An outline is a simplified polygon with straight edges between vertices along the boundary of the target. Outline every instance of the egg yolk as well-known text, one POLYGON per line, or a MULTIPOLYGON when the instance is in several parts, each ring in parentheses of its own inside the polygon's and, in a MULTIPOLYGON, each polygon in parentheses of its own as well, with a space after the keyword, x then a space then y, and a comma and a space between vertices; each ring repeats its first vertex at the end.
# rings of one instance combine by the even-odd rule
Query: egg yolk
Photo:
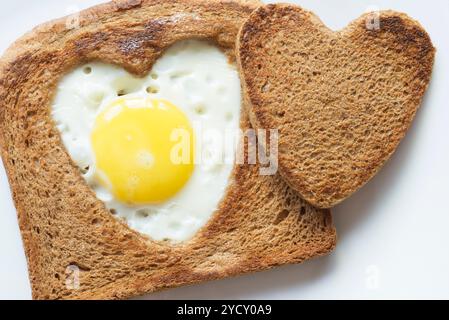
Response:
POLYGON ((194 136, 192 127, 188 118, 179 108, 167 101, 162 100, 138 98, 120 98, 109 105, 97 116, 91 137, 93 150, 96 158, 97 176, 100 184, 109 189, 120 201, 130 204, 154 204, 162 202, 178 193, 188 181, 194 171, 194 136))

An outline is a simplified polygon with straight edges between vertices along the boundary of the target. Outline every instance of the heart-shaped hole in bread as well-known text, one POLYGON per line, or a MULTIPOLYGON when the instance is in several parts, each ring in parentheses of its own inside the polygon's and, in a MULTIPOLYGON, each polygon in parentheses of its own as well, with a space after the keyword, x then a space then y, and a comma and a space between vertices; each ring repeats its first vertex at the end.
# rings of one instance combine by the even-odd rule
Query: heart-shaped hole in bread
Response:
MULTIPOLYGON (((156 240, 182 241, 190 239, 209 219, 225 195, 233 165, 224 161, 224 132, 237 133, 239 128, 241 97, 240 82, 236 68, 230 64, 228 57, 216 47, 206 41, 194 40, 184 40, 173 45, 158 59, 149 73, 140 79, 118 66, 96 62, 82 65, 71 71, 59 82, 52 106, 52 115, 68 153, 95 194, 115 216, 126 221, 130 227, 156 240)), ((235 154, 226 154, 234 160, 235 154)))
POLYGON ((276 128, 280 129, 279 148, 279 169, 284 179, 308 201, 318 207, 326 208, 334 206, 349 196, 371 179, 393 153, 410 126, 430 80, 435 50, 427 33, 417 22, 402 14, 389 11, 364 15, 340 32, 332 32, 312 13, 291 5, 268 5, 253 12, 242 28, 239 37, 239 60, 245 95, 248 102, 252 125, 258 128, 276 128))

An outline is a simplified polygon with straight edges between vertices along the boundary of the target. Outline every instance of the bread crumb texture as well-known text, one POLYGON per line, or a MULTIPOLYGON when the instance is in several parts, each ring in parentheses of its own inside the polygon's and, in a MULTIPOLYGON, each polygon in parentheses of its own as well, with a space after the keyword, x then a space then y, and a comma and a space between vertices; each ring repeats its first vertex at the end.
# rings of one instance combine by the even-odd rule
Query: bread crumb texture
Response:
MULTIPOLYGON (((68 27, 66 19, 57 20, 38 27, 16 42, 1 59, 0 92, 0 139, 1 153, 8 175, 17 212, 28 263, 33 299, 119 299, 167 288, 267 269, 281 264, 294 263, 328 252, 335 247, 336 235, 329 211, 316 209, 306 203, 278 176, 258 176, 258 166, 242 165, 234 169, 232 182, 219 208, 205 227, 189 242, 174 246, 167 243, 153 241, 131 230, 123 223, 115 219, 85 182, 64 148, 50 114, 50 108, 58 81, 66 72, 87 61, 98 60, 123 66, 138 76, 147 73, 157 58, 174 42, 189 38, 209 39, 233 57, 236 37, 240 26, 257 5, 257 1, 224 1, 180 0, 170 1, 153 0, 149 1, 116 1, 81 12, 77 28, 68 27)), ((241 127, 249 127, 248 117, 243 113, 241 127)))
POLYGON ((322 208, 332 207, 351 195, 373 177, 392 154, 410 126, 430 80, 434 60, 435 50, 427 33, 418 23, 404 14, 390 11, 364 15, 339 32, 332 32, 312 13, 291 5, 270 5, 258 8, 244 24, 238 38, 239 61, 244 91, 249 107, 251 122, 256 128, 280 128, 279 164, 282 177, 310 203, 322 208))

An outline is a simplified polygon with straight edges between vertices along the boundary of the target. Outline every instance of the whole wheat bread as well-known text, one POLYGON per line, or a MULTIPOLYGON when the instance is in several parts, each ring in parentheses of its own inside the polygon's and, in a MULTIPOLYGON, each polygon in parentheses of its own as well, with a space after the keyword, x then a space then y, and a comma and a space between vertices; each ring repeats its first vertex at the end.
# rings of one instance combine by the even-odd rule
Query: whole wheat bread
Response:
POLYGON ((252 14, 242 27, 238 40, 239 62, 244 90, 252 124, 257 128, 276 128, 280 129, 279 148, 279 169, 282 177, 310 203, 322 208, 332 207, 352 194, 373 177, 392 154, 410 126, 430 80, 434 59, 435 50, 428 35, 418 23, 404 14, 388 11, 364 15, 339 32, 332 32, 312 13, 292 5, 279 4, 261 7, 252 14))
MULTIPOLYGON (((257 1, 223 1, 181 0, 170 1, 150 0, 146 1, 117 1, 89 9, 80 13, 80 28, 68 28, 65 18, 40 26, 16 42, 6 53, 1 62, 0 87, 0 142, 2 159, 8 174, 26 252, 34 299, 113 299, 129 297, 167 288, 267 269, 283 264, 296 263, 328 252, 335 247, 336 237, 329 210, 317 210, 306 203, 278 176, 259 176, 257 165, 236 166, 225 197, 207 225, 191 240, 180 245, 156 242, 133 231, 112 216, 87 185, 64 148, 59 135, 50 115, 50 107, 58 80, 69 70, 87 61, 100 60, 121 65, 137 75, 144 75, 168 46, 179 40, 190 38, 201 38, 213 41, 233 58, 236 38, 240 26, 257 5, 257 1), (74 271, 79 271, 79 284, 71 278, 74 271)), ((241 126, 246 129, 250 122, 243 112, 241 126)))

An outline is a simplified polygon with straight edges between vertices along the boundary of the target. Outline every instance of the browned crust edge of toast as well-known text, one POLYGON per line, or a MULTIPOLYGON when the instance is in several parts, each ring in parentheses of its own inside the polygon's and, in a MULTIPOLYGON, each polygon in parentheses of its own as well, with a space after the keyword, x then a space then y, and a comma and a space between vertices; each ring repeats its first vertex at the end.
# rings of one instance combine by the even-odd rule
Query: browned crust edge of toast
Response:
MULTIPOLYGON (((151 240, 131 230, 111 215, 86 184, 65 150, 49 113, 51 103, 58 80, 69 70, 83 62, 99 60, 120 65, 137 75, 144 75, 166 48, 176 41, 188 38, 200 38, 212 41, 229 54, 233 55, 236 35, 241 24, 257 5, 254 0, 244 4, 233 1, 178 0, 169 2, 160 0, 132 1, 113 1, 84 11, 80 15, 81 28, 72 30, 66 27, 66 19, 61 19, 39 26, 12 45, 0 62, 0 141, 1 153, 11 187, 28 263, 33 299, 120 299, 168 288, 268 269, 281 264, 296 263, 330 252, 336 244, 336 234, 329 211, 316 209, 304 202, 278 175, 266 177, 258 175, 258 166, 236 166, 229 189, 219 208, 208 223, 192 240, 176 246, 151 240), (74 291, 66 285, 68 266, 78 267, 80 287, 74 291)), ((250 127, 246 114, 242 113, 242 128, 250 127)))

